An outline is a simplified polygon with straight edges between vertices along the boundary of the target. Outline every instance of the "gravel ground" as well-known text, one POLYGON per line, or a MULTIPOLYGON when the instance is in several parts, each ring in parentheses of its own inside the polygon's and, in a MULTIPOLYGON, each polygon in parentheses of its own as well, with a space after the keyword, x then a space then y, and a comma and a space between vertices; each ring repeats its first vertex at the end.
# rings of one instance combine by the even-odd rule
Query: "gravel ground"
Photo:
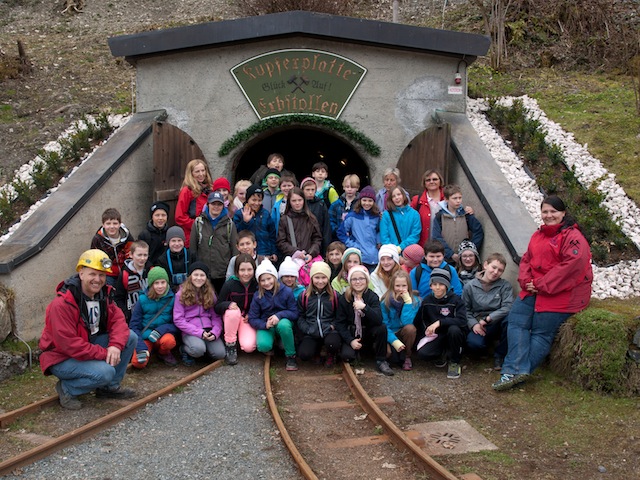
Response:
POLYGON ((280 438, 266 406, 262 371, 263 359, 261 355, 241 356, 238 366, 220 368, 204 376, 179 393, 164 398, 140 411, 134 416, 83 443, 67 448, 23 469, 21 475, 4 477, 10 479, 172 479, 176 478, 191 479, 296 479, 300 476, 280 438))

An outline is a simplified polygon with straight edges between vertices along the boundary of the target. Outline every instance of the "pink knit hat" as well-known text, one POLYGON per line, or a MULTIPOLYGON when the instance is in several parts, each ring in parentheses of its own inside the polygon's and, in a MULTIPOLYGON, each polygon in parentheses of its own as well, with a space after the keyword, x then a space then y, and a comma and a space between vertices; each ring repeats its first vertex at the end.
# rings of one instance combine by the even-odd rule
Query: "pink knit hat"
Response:
POLYGON ((366 277, 368 283, 370 279, 370 275, 368 270, 365 266, 361 265, 355 265, 351 267, 351 268, 348 272, 348 281, 350 284, 352 276, 352 275, 357 272, 363 273, 366 277))
POLYGON ((411 269, 417 266, 421 262, 424 255, 424 249, 418 244, 409 245, 403 250, 402 255, 405 260, 405 266, 411 269))
POLYGON ((311 182, 313 182, 314 185, 316 185, 315 179, 314 179, 311 177, 305 177, 300 183, 300 188, 302 188, 303 189, 305 184, 311 182))

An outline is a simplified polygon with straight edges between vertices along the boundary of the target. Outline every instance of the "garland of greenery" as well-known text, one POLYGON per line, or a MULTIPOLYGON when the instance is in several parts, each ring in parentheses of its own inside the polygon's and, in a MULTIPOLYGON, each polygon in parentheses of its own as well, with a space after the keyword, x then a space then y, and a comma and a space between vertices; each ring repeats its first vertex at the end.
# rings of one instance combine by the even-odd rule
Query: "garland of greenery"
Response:
POLYGON ((289 115, 269 118, 255 123, 248 128, 244 130, 236 132, 233 136, 224 142, 218 151, 218 155, 221 157, 228 155, 234 148, 258 134, 273 128, 288 126, 294 124, 304 124, 324 127, 339 133, 362 146, 369 155, 376 157, 380 156, 381 150, 379 146, 363 133, 358 131, 347 123, 343 121, 312 115, 293 114, 289 115))

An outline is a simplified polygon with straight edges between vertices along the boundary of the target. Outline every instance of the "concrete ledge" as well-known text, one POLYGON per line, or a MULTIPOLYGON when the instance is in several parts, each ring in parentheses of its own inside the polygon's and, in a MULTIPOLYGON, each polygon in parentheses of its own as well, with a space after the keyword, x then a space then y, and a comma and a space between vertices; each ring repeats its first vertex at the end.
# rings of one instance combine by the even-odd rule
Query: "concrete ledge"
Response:
POLYGON ((537 226, 503 174, 471 124, 465 114, 438 111, 436 115, 441 120, 451 125, 452 146, 458 157, 459 162, 469 181, 515 263, 519 263, 522 255, 526 250, 532 233, 536 230, 537 226))
POLYGON ((97 150, 89 162, 85 163, 45 202, 40 206, 0 248, 0 275, 9 273, 16 267, 44 249, 100 187, 105 184, 114 172, 152 131, 153 122, 165 118, 167 113, 163 110, 136 114, 108 140, 108 148, 104 147, 97 150))

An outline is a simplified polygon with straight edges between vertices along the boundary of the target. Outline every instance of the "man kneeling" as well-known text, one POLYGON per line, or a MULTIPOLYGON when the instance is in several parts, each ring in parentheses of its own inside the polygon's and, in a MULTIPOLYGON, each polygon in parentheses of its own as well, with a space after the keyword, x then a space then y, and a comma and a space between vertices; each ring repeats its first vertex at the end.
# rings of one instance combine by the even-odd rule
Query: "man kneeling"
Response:
POLYGON ((122 312, 110 298, 109 291, 112 287, 106 286, 106 274, 111 272, 111 259, 101 250, 94 249, 83 252, 76 267, 78 273, 58 285, 56 298, 49 304, 46 311, 45 324, 39 344, 41 350, 40 365, 45 375, 53 375, 59 378, 56 388, 61 406, 74 411, 83 406, 76 396, 95 390, 97 398, 130 398, 136 395, 134 391, 120 386, 137 342, 137 336, 129 328, 122 312))

